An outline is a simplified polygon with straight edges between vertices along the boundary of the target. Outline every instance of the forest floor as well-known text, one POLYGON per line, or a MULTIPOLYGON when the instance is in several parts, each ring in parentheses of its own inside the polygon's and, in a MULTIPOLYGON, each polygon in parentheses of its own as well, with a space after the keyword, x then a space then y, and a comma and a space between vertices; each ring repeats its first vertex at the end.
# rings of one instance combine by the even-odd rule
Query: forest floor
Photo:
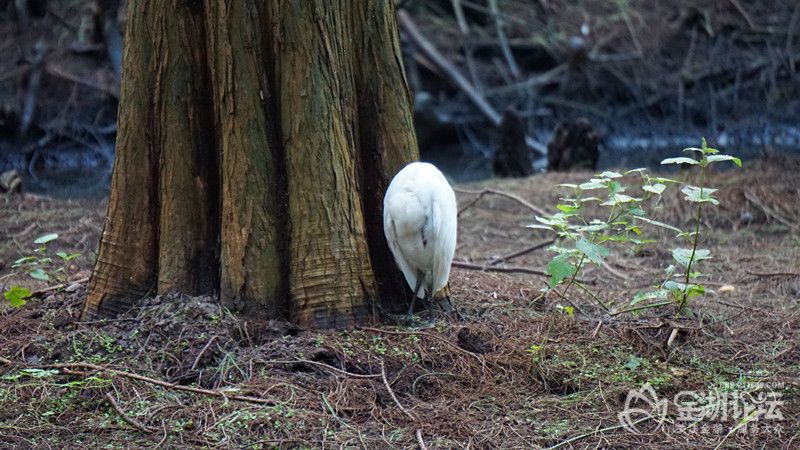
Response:
MULTIPOLYGON (((701 268, 712 291, 691 304, 696 319, 674 319, 672 308, 610 317, 590 298, 573 289, 564 300, 554 293, 543 295, 546 278, 533 274, 454 269, 451 276, 452 298, 464 315, 463 321, 442 318, 427 330, 383 325, 346 331, 305 331, 281 322, 261 324, 243 322, 219 307, 213 298, 176 297, 148 299, 121 318, 85 323, 78 319, 86 282, 68 282, 66 288, 41 292, 20 309, 0 306, 0 442, 14 447, 165 448, 411 448, 423 444, 428 448, 754 448, 796 448, 800 443, 800 257, 800 159, 785 159, 712 175, 708 185, 719 187, 720 206, 705 217, 702 244, 713 253, 701 268), (645 412, 630 410, 638 434, 622 427, 620 420, 630 390, 639 391, 646 382, 654 389, 641 395, 666 409, 651 410, 645 402, 631 404, 645 412), (755 416, 741 410, 760 401, 762 410, 755 416)), ((89 274, 106 206, 101 202, 72 202, 27 195, 0 197, 0 285, 24 284, 34 290, 48 287, 9 267, 13 260, 31 253, 34 239, 49 232, 61 235, 46 250, 83 254, 62 265, 70 280, 80 280, 89 274)), ((457 259, 480 266, 551 237, 545 232, 524 227, 533 222, 533 213, 517 201, 489 193, 473 204, 476 195, 462 192, 457 259)), ((617 251, 608 258, 609 269, 590 267, 581 275, 596 293, 615 307, 626 304, 636 292, 659 283, 671 258, 672 239, 664 233, 663 242, 635 255, 617 251)), ((560 194, 558 183, 584 181, 590 173, 540 175, 525 179, 495 180, 458 187, 470 191, 492 189, 520 196, 532 204, 551 211, 560 194)), ((691 214, 676 195, 666 195, 657 217, 677 225, 689 225, 691 214)), ((493 266, 543 270, 553 253, 540 249, 493 266)))

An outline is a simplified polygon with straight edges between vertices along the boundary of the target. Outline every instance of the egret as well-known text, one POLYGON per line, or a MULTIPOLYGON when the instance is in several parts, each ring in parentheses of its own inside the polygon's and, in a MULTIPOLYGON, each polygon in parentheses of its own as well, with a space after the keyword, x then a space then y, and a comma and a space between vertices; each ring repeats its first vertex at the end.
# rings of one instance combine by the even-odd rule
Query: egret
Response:
POLYGON ((392 180, 385 194, 383 216, 385 236, 395 261, 413 292, 408 317, 412 315, 416 298, 424 299, 428 305, 433 295, 446 286, 456 245, 457 225, 457 206, 454 192, 444 176, 434 165, 427 163, 415 162, 409 164, 399 171, 392 180))

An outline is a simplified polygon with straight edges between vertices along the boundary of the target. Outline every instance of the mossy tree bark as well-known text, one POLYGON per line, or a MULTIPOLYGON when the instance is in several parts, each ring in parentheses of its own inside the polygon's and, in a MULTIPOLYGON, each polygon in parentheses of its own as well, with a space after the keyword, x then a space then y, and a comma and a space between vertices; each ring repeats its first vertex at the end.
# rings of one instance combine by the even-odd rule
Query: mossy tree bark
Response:
POLYGON ((107 218, 84 309, 84 317, 110 316, 130 307, 138 298, 155 293, 219 294, 224 306, 260 318, 290 317, 304 327, 344 327, 373 319, 379 302, 386 309, 399 312, 410 294, 392 259, 382 231, 382 196, 393 174, 418 156, 407 87, 402 67, 392 0, 278 0, 253 2, 156 0, 130 3, 127 22, 117 152, 107 218))

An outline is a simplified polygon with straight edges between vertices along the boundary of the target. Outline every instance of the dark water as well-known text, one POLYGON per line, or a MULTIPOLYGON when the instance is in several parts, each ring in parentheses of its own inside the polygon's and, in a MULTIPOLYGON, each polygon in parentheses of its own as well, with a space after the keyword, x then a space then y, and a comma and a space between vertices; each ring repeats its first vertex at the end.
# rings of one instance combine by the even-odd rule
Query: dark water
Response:
MULTIPOLYGON (((113 158, 113 147, 109 144, 81 147, 76 145, 55 147, 22 154, 5 145, 0 145, 0 172, 11 169, 17 170, 22 175, 24 191, 62 198, 102 198, 108 194, 113 158)), ((700 134, 631 131, 609 133, 602 138, 598 169, 646 167, 653 169, 660 167, 660 160, 681 154, 683 148, 700 146, 700 134)), ((777 152, 800 155, 800 125, 782 125, 770 124, 757 127, 740 127, 708 137, 709 145, 741 158, 746 162, 777 152)), ((457 145, 422 148, 422 159, 436 164, 455 182, 476 181, 493 177, 491 165, 492 148, 490 144, 475 138, 466 140, 457 145)), ((545 143, 550 137, 548 131, 542 131, 534 136, 545 143)), ((544 169, 544 158, 537 161, 537 169, 544 169)))

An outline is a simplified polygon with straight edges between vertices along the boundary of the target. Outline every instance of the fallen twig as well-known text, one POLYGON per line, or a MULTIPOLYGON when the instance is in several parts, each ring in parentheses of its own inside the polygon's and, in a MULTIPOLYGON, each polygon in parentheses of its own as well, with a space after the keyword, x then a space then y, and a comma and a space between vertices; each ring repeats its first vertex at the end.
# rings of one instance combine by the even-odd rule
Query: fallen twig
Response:
POLYGON ((556 239, 554 238, 549 240, 532 245, 523 249, 507 255, 503 256, 491 261, 489 264, 491 266, 516 258, 548 246, 554 243, 556 239))
POLYGON ((213 335, 201 350, 198 354, 193 363, 190 369, 191 370, 195 370, 204 354, 215 340, 220 336, 217 335, 213 335))
POLYGON ((50 292, 59 290, 71 285, 76 284, 88 282, 91 279, 88 277, 86 277, 66 283, 62 283, 44 288, 31 292, 31 297, 38 297, 50 292))
MULTIPOLYGON (((547 447, 546 450, 553 450, 564 446, 572 443, 579 440, 604 432, 611 431, 628 427, 627 423, 626 425, 617 425, 599 429, 589 432, 578 435, 568 439, 550 447, 547 447)), ((654 417, 648 415, 630 423, 630 425, 634 425, 638 424, 647 420, 654 419, 654 417)))
POLYGON ((296 360, 276 360, 260 361, 261 363, 270 364, 294 364, 301 363, 318 366, 346 376, 357 378, 376 378, 380 377, 380 374, 358 374, 349 372, 321 362, 302 359, 298 359, 296 360))
POLYGON ((45 68, 46 72, 53 76, 85 86, 96 90, 118 99, 120 94, 116 88, 96 83, 92 81, 84 79, 75 74, 71 73, 56 65, 52 64, 47 64, 45 68))
POLYGON ((523 273, 542 276, 550 278, 550 275, 543 271, 524 267, 510 266, 505 266, 499 267, 474 264, 462 261, 452 261, 451 267, 473 270, 492 272, 509 273, 523 273))
MULTIPOLYGON (((228 395, 222 392, 213 390, 180 385, 137 374, 95 364, 83 362, 75 363, 62 363, 45 365, 29 366, 21 365, 25 367, 44 369, 84 369, 102 372, 159 386, 168 389, 187 392, 220 398, 226 400, 235 400, 249 403, 275 405, 275 401, 262 398, 239 395, 228 395)), ((6 365, 17 365, 13 361, 0 357, 0 362, 6 365)))
POLYGON ((367 327, 364 327, 360 329, 364 331, 369 331, 377 333, 381 333, 399 335, 421 335, 429 337, 439 341, 458 351, 466 354, 475 358, 485 367, 485 362, 484 358, 477 354, 464 349, 441 337, 421 330, 412 332, 380 329, 367 327))
MULTIPOLYGON (((464 92, 472 102, 496 127, 502 123, 502 115, 493 108, 488 102, 460 72, 455 66, 442 55, 439 51, 419 30, 407 12, 403 10, 397 10, 397 17, 400 24, 413 44, 434 64, 439 68, 454 85, 464 92)), ((525 141, 528 146, 542 155, 547 155, 546 145, 526 136, 525 141)))
POLYGON ((108 392, 105 397, 107 398, 110 404, 114 409, 120 416, 124 421, 135 428, 148 433, 152 433, 156 431, 155 429, 146 426, 135 419, 127 415, 121 408, 112 394, 108 392))
POLYGON ((760 277, 800 277, 800 273, 794 272, 771 272, 767 273, 748 271, 750 270, 744 270, 747 274, 760 277))
POLYGON ((749 190, 745 190, 744 193, 745 198, 757 206, 768 216, 773 218, 779 222, 795 230, 800 229, 800 225, 793 223, 787 219, 783 217, 771 208, 765 204, 749 190))
POLYGON ((503 20, 500 15, 500 12, 497 0, 489 0, 489 4, 494 20, 499 43, 513 78, 517 81, 521 76, 521 72, 512 52, 504 28, 503 20))
POLYGON ((748 13, 741 3, 737 0, 729 0, 730 2, 737 10, 742 16, 748 25, 751 30, 757 30, 758 28, 757 24, 753 20, 748 13))
MULTIPOLYGON (((394 402, 405 415, 415 422, 419 422, 419 419, 404 407, 397 397, 392 389, 387 377, 386 374, 384 361, 381 359, 380 363, 381 369, 381 376, 383 383, 394 402)), ((421 429, 418 428, 415 433, 417 441, 421 449, 428 450, 423 438, 421 429)))
POLYGON ((473 191, 455 188, 454 191, 464 194, 475 195, 478 196, 460 209, 457 214, 459 215, 463 212, 471 207, 481 199, 485 195, 489 194, 501 196, 515 201, 540 216, 545 216, 550 215, 545 211, 539 207, 514 194, 493 189, 486 189, 479 191, 473 191))
POLYGON ((389 383, 386 374, 385 365, 382 359, 380 363, 381 369, 381 376, 383 383, 391 397, 395 403, 405 415, 414 421, 418 421, 418 418, 415 416, 404 407, 396 396, 389 383))

